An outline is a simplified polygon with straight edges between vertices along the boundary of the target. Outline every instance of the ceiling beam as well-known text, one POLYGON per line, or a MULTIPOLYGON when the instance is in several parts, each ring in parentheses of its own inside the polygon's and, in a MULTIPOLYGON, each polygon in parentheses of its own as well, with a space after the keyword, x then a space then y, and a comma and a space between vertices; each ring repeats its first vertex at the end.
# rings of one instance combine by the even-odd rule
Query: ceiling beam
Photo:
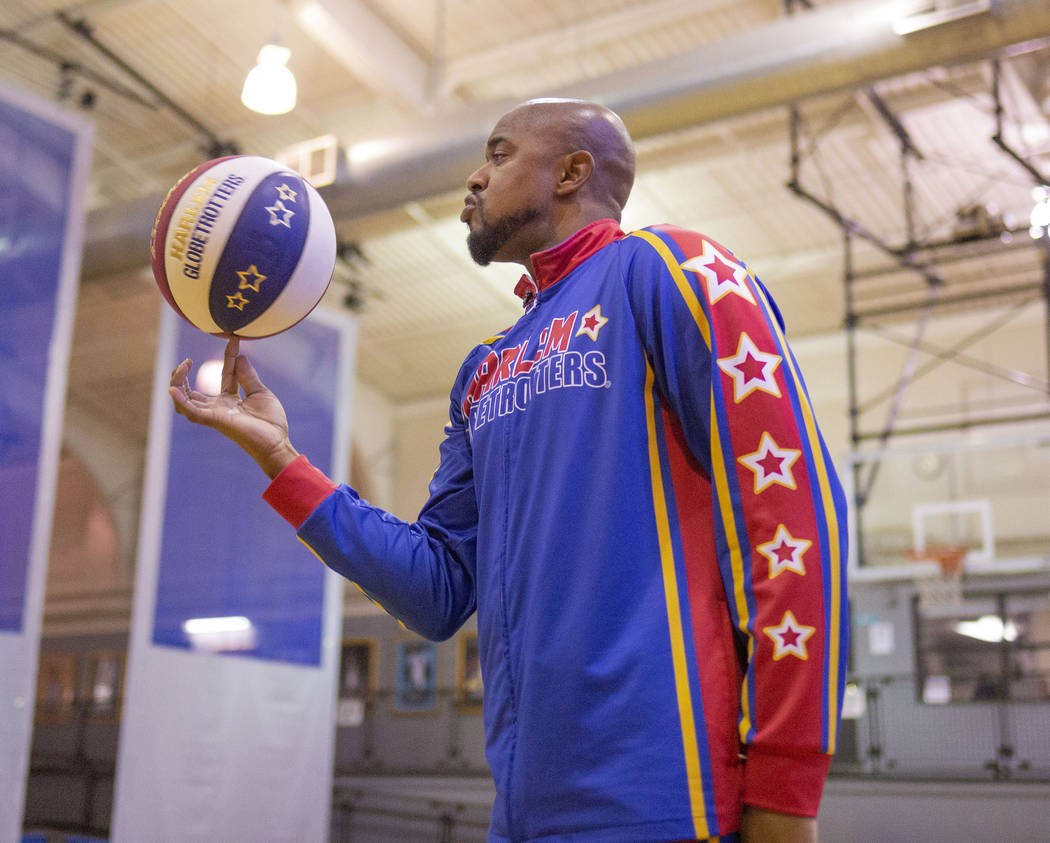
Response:
POLYGON ((348 70, 362 83, 380 95, 394 96, 417 111, 426 111, 431 100, 431 72, 429 67, 411 46, 396 33, 361 0, 296 0, 292 6, 298 25, 336 61, 348 70))
POLYGON ((593 18, 581 19, 576 24, 501 43, 479 52, 447 60, 440 77, 439 93, 444 99, 454 94, 457 88, 473 79, 482 78, 548 59, 564 58, 569 44, 577 51, 585 51, 627 37, 654 30, 703 13, 734 5, 735 0, 695 0, 691 3, 680 0, 653 0, 593 18))

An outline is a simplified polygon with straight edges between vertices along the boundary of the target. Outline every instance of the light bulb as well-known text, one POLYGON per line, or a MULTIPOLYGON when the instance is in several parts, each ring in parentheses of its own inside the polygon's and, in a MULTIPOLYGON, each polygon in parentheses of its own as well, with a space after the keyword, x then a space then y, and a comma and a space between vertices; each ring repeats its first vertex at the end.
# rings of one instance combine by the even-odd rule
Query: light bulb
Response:
POLYGON ((223 361, 216 359, 212 359, 201 364, 196 375, 195 384, 196 390, 210 396, 218 396, 221 391, 221 374, 223 361))
POLYGON ((246 107, 259 113, 272 115, 287 113, 295 106, 297 90, 295 78, 286 64, 290 56, 290 49, 274 44, 267 44, 259 52, 256 66, 247 74, 240 99, 246 107))
POLYGON ((1029 233, 1032 239, 1038 240, 1050 231, 1050 190, 1045 186, 1038 186, 1032 189, 1032 198, 1035 203, 1030 216, 1030 226, 1029 233))

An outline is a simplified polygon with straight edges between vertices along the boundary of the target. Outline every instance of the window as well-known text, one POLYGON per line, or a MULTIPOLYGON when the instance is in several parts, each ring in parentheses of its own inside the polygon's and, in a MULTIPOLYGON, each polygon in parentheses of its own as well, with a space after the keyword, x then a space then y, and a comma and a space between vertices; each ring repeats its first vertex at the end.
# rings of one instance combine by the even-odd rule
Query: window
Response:
POLYGON ((917 597, 912 604, 916 632, 918 691, 921 702, 933 704, 998 701, 1029 702, 1050 700, 1050 594, 1046 591, 1004 591, 965 595, 957 607, 922 610, 917 597))

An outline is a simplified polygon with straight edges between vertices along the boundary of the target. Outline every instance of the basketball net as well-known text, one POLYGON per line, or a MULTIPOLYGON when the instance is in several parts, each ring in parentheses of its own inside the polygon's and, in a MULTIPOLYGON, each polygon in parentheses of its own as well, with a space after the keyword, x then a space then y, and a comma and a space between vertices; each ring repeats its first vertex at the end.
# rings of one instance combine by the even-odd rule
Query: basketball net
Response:
POLYGON ((940 571, 932 575, 918 571, 913 575, 919 600, 919 608, 926 613, 933 613, 960 608, 963 601, 962 596, 963 564, 968 552, 968 547, 955 545, 935 545, 920 549, 913 549, 909 554, 914 561, 932 561, 937 563, 940 571))

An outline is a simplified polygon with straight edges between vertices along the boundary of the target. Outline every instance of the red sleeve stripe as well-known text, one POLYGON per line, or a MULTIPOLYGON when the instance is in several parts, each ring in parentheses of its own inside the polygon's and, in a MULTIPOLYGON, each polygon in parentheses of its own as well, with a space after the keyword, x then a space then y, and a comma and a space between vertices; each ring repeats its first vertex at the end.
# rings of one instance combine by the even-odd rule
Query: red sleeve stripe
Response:
MULTIPOLYGON (((721 522, 719 526, 729 550, 732 586, 732 609, 737 627, 747 635, 748 661, 752 663, 754 656, 754 641, 752 611, 753 599, 738 530, 738 513, 734 512, 734 501, 738 496, 731 491, 731 477, 735 479, 735 467, 730 463, 728 470, 724 456, 728 441, 728 431, 718 429, 728 424, 721 413, 716 412, 714 391, 711 396, 709 417, 710 421, 711 452, 715 495, 721 522)), ((631 233, 650 244, 661 258, 679 290, 688 309, 707 348, 711 348, 711 326, 706 312, 690 282, 681 268, 679 261, 663 239, 651 231, 642 230, 631 233)), ((739 729, 742 741, 748 742, 753 734, 752 713, 754 706, 754 678, 751 672, 742 690, 739 729)), ((712 379, 714 389, 719 389, 717 377, 712 379)))
POLYGON ((772 317, 770 305, 760 285, 754 285, 766 317, 781 349, 786 369, 790 374, 803 420, 809 456, 813 463, 820 492, 820 503, 825 529, 821 544, 828 549, 823 555, 825 583, 825 657, 826 709, 825 713, 826 751, 833 754, 837 741, 839 701, 839 678, 842 673, 841 664, 845 654, 840 652, 844 585, 841 581, 840 561, 844 550, 840 541, 842 527, 839 523, 833 494, 831 474, 824 458, 824 451, 812 408, 796 363, 776 319, 772 317))

